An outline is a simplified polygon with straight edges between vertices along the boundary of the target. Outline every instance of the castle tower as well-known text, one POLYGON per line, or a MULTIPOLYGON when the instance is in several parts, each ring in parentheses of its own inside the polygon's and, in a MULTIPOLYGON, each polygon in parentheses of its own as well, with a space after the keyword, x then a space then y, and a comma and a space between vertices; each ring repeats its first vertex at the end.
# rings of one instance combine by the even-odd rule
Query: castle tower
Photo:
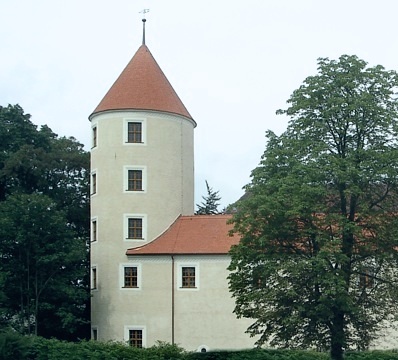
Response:
POLYGON ((140 276, 136 267, 130 266, 126 250, 147 244, 164 232, 181 215, 192 215, 194 211, 194 144, 193 135, 196 124, 158 65, 145 43, 145 37, 143 43, 89 118, 92 130, 91 171, 91 277, 92 299, 92 337, 105 340, 121 340, 125 338, 124 328, 129 314, 134 311, 134 303, 140 300, 137 290, 140 276), (131 281, 128 287, 125 281, 131 281))

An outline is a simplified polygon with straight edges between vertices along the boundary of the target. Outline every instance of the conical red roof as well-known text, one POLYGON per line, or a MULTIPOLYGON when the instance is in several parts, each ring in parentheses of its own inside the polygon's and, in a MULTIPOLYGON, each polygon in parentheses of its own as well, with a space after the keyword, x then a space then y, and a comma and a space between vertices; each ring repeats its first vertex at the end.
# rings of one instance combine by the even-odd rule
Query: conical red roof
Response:
POLYGON ((93 114, 110 110, 152 110, 172 113, 192 118, 149 50, 147 46, 143 43, 139 48, 133 57, 115 82, 94 111, 93 114))

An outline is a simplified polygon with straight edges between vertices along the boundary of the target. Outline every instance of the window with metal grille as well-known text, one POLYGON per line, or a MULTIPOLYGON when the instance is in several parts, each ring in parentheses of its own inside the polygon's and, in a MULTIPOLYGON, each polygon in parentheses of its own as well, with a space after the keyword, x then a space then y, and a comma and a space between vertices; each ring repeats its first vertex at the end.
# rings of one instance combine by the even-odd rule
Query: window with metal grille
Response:
POLYGON ((142 170, 128 170, 128 179, 127 190, 130 191, 140 191, 143 189, 142 186, 142 170))
POLYGON ((195 267, 182 267, 182 287, 185 288, 195 288, 195 267))
POLYGON ((128 221, 128 239, 142 239, 143 237, 143 220, 140 218, 129 218, 128 221))
POLYGON ((129 329, 129 345, 133 347, 142 348, 143 344, 143 334, 142 330, 129 329))
POLYGON ((138 271, 137 267, 125 267, 124 270, 124 287, 134 288, 138 287, 138 271))
POLYGON ((142 123, 140 122, 128 122, 127 127, 127 142, 130 143, 141 143, 142 141, 142 123))

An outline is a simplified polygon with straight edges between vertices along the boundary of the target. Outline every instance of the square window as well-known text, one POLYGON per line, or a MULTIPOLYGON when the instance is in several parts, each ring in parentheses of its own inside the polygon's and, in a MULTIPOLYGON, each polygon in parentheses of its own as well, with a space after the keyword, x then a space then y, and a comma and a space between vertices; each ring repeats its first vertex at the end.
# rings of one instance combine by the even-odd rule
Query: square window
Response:
POLYGON ((140 122, 128 122, 127 125, 127 142, 130 143, 142 143, 142 123, 140 122))
POLYGON ((142 191, 143 188, 142 183, 143 183, 142 178, 142 170, 128 170, 128 174, 127 189, 129 191, 142 191))
POLYGON ((129 288, 137 288, 138 286, 138 268, 134 266, 124 267, 124 287, 129 288))
POLYGON ((191 266, 193 267, 182 267, 182 286, 180 287, 187 288, 194 288, 196 287, 195 276, 195 267, 191 266))
POLYGON ((128 221, 128 239, 142 239, 143 237, 143 219, 141 218, 129 218, 128 221))

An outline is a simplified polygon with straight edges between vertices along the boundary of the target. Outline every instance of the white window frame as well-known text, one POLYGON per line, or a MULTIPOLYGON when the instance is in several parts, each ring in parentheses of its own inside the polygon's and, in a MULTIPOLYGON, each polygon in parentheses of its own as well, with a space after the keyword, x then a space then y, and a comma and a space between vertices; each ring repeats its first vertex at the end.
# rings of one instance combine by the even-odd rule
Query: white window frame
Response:
POLYGON ((200 287, 200 272, 199 263, 196 263, 189 262, 185 263, 178 263, 177 274, 177 289, 180 291, 198 291, 200 287), (195 269, 195 287, 193 288, 186 287, 182 287, 182 268, 184 268, 185 267, 194 267, 195 269))
POLYGON ((133 194, 139 194, 146 193, 147 191, 147 167, 143 165, 127 165, 123 167, 123 191, 124 193, 133 194), (138 170, 142 171, 142 190, 128 190, 128 171, 130 170, 138 170))
POLYGON ((99 238, 98 233, 98 218, 96 217, 92 217, 91 220, 91 227, 90 242, 93 243, 97 243, 99 238), (95 241, 94 239, 93 241, 94 236, 94 232, 96 235, 95 241), (96 224, 95 228, 95 233, 94 231, 94 223, 96 224))
POLYGON ((95 196, 98 192, 98 173, 97 169, 93 169, 90 174, 90 194, 91 196, 95 196), (95 193, 94 190, 93 178, 94 174, 96 179, 95 185, 96 183, 95 189, 95 193))
POLYGON ((123 124, 123 145, 132 146, 145 146, 146 144, 146 132, 147 134, 146 127, 146 119, 144 118, 139 118, 135 119, 128 117, 130 118, 125 118, 123 124), (140 143, 132 142, 128 142, 128 123, 132 123, 130 122, 141 123, 141 141, 140 143))
POLYGON ((135 214, 132 213, 128 214, 124 214, 123 223, 124 231, 123 235, 124 237, 124 241, 130 242, 135 241, 142 242, 147 240, 147 215, 145 214, 135 214), (132 239, 128 238, 128 219, 130 219, 131 218, 138 219, 142 219, 142 239, 132 239))
POLYGON ((121 290, 126 291, 140 291, 142 286, 142 267, 140 263, 121 263, 119 267, 119 277, 120 281, 119 282, 121 290), (124 269, 127 267, 136 267, 137 269, 137 287, 125 287, 124 284, 124 269))
POLYGON ((141 330, 142 332, 142 348, 145 348, 146 346, 146 326, 138 325, 125 325, 124 328, 124 339, 128 346, 129 338, 129 330, 141 330))

